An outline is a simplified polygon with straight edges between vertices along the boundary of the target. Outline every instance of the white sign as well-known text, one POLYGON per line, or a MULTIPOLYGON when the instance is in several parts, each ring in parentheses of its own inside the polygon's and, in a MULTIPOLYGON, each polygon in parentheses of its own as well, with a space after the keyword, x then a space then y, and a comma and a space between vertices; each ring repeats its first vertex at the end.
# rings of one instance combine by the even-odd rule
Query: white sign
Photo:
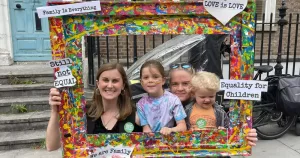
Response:
POLYGON ((224 99, 228 99, 247 100, 257 100, 257 101, 261 100, 261 92, 267 92, 268 90, 268 82, 266 81, 246 80, 231 80, 221 79, 220 82, 220 89, 225 91, 224 94, 224 99))
POLYGON ((87 2, 71 4, 61 5, 52 6, 40 7, 37 8, 37 11, 39 18, 51 17, 65 15, 81 13, 84 13, 97 11, 101 11, 100 2, 101 1, 90 1, 92 2, 87 2))
POLYGON ((105 147, 97 148, 91 153, 90 154, 90 158, 130 158, 132 153, 134 149, 134 147, 122 146, 122 145, 114 147, 109 145, 110 146, 105 147))
POLYGON ((55 75, 57 78, 54 82, 54 87, 58 88, 65 87, 70 87, 76 85, 76 80, 74 76, 73 76, 71 71, 68 67, 64 66, 59 68, 61 69, 60 70, 56 72, 55 71, 55 75))
POLYGON ((235 90, 225 90, 224 95, 224 99, 228 99, 243 100, 257 100, 257 101, 261 100, 261 92, 259 91, 253 91, 239 90, 233 89, 235 90))
POLYGON ((59 67, 68 66, 72 65, 72 60, 69 58, 63 58, 65 59, 57 60, 53 60, 49 61, 49 64, 51 68, 55 68, 59 67))
POLYGON ((224 25, 226 25, 228 21, 241 12, 246 8, 248 1, 249 0, 204 0, 204 8, 213 16, 217 19, 224 25))
POLYGON ((235 89, 251 91, 258 91, 267 92, 268 90, 268 82, 266 81, 248 80, 233 80, 221 79, 220 82, 220 89, 223 90, 228 90, 235 89))

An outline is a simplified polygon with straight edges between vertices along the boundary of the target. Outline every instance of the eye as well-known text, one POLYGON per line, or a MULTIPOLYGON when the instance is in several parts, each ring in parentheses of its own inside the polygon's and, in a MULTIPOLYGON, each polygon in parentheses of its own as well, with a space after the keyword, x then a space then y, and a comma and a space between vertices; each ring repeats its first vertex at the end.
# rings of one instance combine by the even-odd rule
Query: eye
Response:
POLYGON ((184 81, 183 86, 189 86, 189 82, 185 82, 184 81))
POLYGON ((109 82, 109 79, 107 78, 102 78, 102 81, 105 82, 109 82))
POLYGON ((156 79, 160 77, 157 75, 152 76, 156 79))
POLYGON ((113 79, 112 82, 114 83, 118 83, 120 81, 117 79, 113 79))
POLYGON ((174 82, 170 84, 172 85, 170 86, 178 86, 178 83, 174 82))

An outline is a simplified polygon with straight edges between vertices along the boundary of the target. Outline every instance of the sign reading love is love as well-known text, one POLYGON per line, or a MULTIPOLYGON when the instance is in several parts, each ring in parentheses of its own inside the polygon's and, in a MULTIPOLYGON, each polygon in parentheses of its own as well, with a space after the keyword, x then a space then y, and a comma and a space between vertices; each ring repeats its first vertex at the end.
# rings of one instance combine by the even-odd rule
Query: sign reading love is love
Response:
POLYGON ((228 21, 230 21, 233 17, 241 12, 246 8, 248 1, 249 0, 204 0, 204 7, 207 11, 224 25, 226 25, 228 21))

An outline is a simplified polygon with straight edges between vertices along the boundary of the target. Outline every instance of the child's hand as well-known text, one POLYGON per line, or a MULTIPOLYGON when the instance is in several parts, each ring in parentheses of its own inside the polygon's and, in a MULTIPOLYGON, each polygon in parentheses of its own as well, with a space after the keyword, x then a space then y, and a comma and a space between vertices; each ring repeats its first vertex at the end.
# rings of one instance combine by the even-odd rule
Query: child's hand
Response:
POLYGON ((227 129, 221 126, 219 126, 218 129, 225 130, 223 129, 227 129))
POLYGON ((163 127, 160 131, 161 134, 165 135, 169 135, 172 131, 172 129, 167 127, 163 127))
POLYGON ((144 156, 140 155, 136 156, 133 156, 133 158, 144 158, 144 156))

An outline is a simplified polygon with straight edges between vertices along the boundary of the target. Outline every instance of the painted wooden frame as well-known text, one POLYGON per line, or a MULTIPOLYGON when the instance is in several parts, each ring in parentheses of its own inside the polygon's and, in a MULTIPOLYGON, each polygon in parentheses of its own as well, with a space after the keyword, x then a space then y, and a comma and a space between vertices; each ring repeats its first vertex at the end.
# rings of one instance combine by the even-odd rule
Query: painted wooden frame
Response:
MULTIPOLYGON (((51 46, 53 60, 59 60, 65 58, 70 58, 74 62, 69 67, 77 81, 76 86, 69 88, 62 88, 62 106, 59 111, 60 119, 60 126, 62 134, 63 153, 63 157, 87 157, 89 152, 95 147, 99 147, 107 145, 117 146, 121 144, 127 146, 136 146, 132 155, 142 155, 146 157, 176 157, 241 155, 246 156, 251 154, 251 148, 245 139, 246 135, 252 127, 252 102, 242 100, 230 102, 230 110, 229 114, 230 122, 230 128, 223 130, 214 130, 190 131, 178 133, 174 133, 169 136, 163 136, 158 133, 154 136, 144 133, 99 134, 93 135, 86 134, 86 120, 85 107, 86 103, 83 90, 82 69, 82 47, 81 42, 83 36, 107 36, 130 35, 167 34, 230 34, 231 47, 232 51, 230 55, 230 79, 236 79, 251 80, 253 75, 255 32, 255 13, 256 7, 255 0, 249 0, 246 9, 235 17, 225 26, 220 23, 205 10, 203 6, 202 0, 194 0, 175 2, 168 0, 160 0, 162 1, 140 2, 111 2, 109 3, 101 2, 102 11, 89 13, 49 18, 51 46)), ((65 3, 52 2, 47 5, 60 5, 65 3)), ((55 72, 60 69, 56 67, 55 72)))

